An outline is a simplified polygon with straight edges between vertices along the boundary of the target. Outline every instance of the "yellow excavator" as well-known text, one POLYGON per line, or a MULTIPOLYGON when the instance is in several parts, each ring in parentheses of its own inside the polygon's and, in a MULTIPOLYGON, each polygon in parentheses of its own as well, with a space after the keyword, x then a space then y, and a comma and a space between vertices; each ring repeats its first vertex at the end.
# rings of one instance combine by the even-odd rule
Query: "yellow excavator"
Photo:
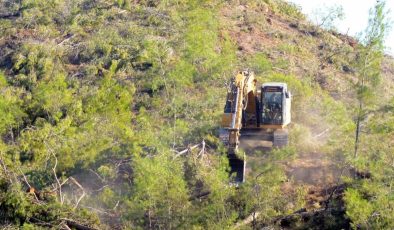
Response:
POLYGON ((219 137, 228 149, 228 156, 232 175, 234 175, 233 180, 236 183, 241 183, 245 181, 245 172, 246 166, 245 151, 261 151, 273 148, 279 148, 288 145, 288 132, 287 127, 291 121, 291 93, 288 91, 286 83, 273 82, 261 84, 261 87, 257 87, 257 81, 253 73, 254 72, 244 71, 239 73, 232 79, 228 88, 227 97, 219 133, 219 137), (240 147, 243 151, 238 151, 240 147))

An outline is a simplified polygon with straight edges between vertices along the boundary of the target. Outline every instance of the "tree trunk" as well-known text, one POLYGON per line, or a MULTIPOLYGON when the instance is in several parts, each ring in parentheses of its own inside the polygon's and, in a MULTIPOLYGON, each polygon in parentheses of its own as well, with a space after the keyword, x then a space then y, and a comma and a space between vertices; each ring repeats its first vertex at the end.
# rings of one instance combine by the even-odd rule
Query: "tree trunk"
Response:
POLYGON ((358 155, 358 151, 360 139, 360 133, 361 129, 360 125, 362 116, 362 112, 363 106, 362 100, 361 98, 359 102, 359 106, 358 113, 356 123, 356 132, 355 136, 354 151, 354 157, 357 157, 358 155))

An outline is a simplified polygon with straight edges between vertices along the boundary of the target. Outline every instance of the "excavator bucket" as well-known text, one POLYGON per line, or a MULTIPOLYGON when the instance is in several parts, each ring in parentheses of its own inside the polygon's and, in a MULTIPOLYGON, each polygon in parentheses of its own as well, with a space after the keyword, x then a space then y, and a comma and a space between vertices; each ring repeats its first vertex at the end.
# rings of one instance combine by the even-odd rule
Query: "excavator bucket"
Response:
POLYGON ((236 184, 243 183, 245 180, 245 170, 246 168, 245 157, 241 158, 243 159, 238 158, 235 154, 229 154, 228 158, 229 160, 230 170, 230 174, 232 182, 236 184))
POLYGON ((228 146, 232 146, 232 148, 228 148, 228 151, 227 156, 229 160, 231 182, 235 184, 243 183, 245 180, 245 171, 246 167, 245 156, 244 154, 242 157, 235 153, 237 152, 236 148, 234 148, 234 140, 229 136, 235 136, 238 134, 231 133, 229 130, 225 129, 220 129, 219 132, 219 136, 221 140, 224 144, 228 146))

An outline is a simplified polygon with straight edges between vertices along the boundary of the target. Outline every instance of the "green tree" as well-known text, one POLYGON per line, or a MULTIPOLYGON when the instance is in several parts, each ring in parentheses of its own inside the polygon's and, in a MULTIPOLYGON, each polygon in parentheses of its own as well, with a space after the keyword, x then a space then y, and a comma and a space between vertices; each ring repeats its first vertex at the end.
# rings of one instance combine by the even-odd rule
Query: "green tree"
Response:
POLYGON ((335 27, 335 23, 338 23, 338 21, 343 20, 345 15, 343 7, 339 5, 333 5, 333 6, 321 8, 315 10, 314 14, 316 18, 316 23, 317 27, 323 28, 326 29, 334 29, 335 27))
POLYGON ((12 137, 12 129, 22 122, 26 115, 21 107, 23 102, 19 96, 23 94, 23 90, 13 87, 8 85, 6 78, 2 72, 0 72, 0 135, 3 135, 5 132, 9 131, 12 137))
POLYGON ((385 33, 388 27, 387 14, 384 1, 379 1, 370 12, 370 17, 369 24, 363 35, 362 42, 357 49, 355 64, 355 68, 357 71, 357 80, 356 84, 358 105, 356 111, 356 129, 354 147, 353 162, 363 178, 355 178, 345 193, 346 214, 351 220, 353 229, 392 229, 394 225, 393 219, 394 203, 392 185, 393 187, 392 153, 393 149, 390 145, 393 135, 390 123, 390 119, 387 119, 387 114, 392 112, 390 105, 381 105, 387 101, 382 99, 378 109, 378 105, 374 100, 377 93, 377 86, 380 82, 381 68, 383 57, 384 46, 383 45, 385 33))
POLYGON ((363 121, 371 103, 372 96, 375 94, 376 87, 380 80, 381 70, 381 63, 383 58, 384 46, 384 40, 388 26, 387 18, 387 14, 385 11, 385 1, 379 1, 370 12, 370 16, 369 23, 361 39, 361 43, 358 47, 354 66, 357 71, 357 80, 356 85, 358 106, 356 114, 356 128, 354 148, 354 156, 357 157, 360 143, 361 128, 361 124, 363 121))
POLYGON ((136 155, 133 161, 134 179, 133 191, 127 205, 129 210, 127 215, 133 222, 136 227, 174 229, 178 227, 184 220, 187 214, 190 203, 188 200, 188 193, 185 182, 183 178, 182 162, 171 157, 167 152, 153 156, 143 157, 136 155))

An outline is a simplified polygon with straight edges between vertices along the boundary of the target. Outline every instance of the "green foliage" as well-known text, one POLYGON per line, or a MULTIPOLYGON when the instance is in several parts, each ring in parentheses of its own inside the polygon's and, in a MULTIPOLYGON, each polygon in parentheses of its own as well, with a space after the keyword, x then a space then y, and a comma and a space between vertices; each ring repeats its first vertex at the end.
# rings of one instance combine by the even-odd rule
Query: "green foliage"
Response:
POLYGON ((266 55, 262 53, 257 53, 259 54, 254 54, 248 58, 246 62, 249 63, 251 70, 257 75, 261 75, 265 74, 270 71, 271 71, 272 67, 272 66, 271 62, 267 59, 266 55))
POLYGON ((357 95, 360 102, 364 104, 370 104, 371 97, 374 95, 374 88, 379 84, 381 76, 381 64, 383 57, 384 41, 386 30, 388 26, 387 21, 387 16, 385 10, 385 1, 377 3, 370 13, 369 23, 361 39, 361 44, 358 48, 358 53, 354 64, 358 74, 358 80, 356 84, 357 95))
POLYGON ((300 7, 293 3, 281 0, 258 0, 267 4, 268 4, 273 11, 278 13, 282 15, 285 15, 289 17, 300 19, 304 19, 305 17, 302 13, 300 7))
POLYGON ((14 127, 21 123, 25 115, 24 111, 20 108, 22 104, 22 102, 19 97, 23 92, 17 88, 12 87, 8 85, 7 81, 4 75, 0 71, 0 134, 4 134, 6 131, 10 131, 14 127))
POLYGON ((230 226, 237 216, 235 212, 228 207, 227 199, 233 194, 234 190, 228 187, 228 174, 227 170, 228 165, 228 161, 223 157, 216 163, 218 164, 207 168, 202 165, 197 165, 197 171, 196 176, 197 180, 202 181, 204 186, 202 191, 211 191, 207 201, 201 203, 197 205, 198 212, 200 221, 203 223, 203 226, 207 227, 211 225, 215 228, 226 227, 230 226))
POLYGON ((391 119, 385 119, 386 112, 390 111, 390 107, 389 102, 379 110, 375 110, 378 104, 374 99, 381 77, 381 65, 383 58, 383 46, 385 34, 387 27, 387 13, 385 10, 385 1, 376 3, 374 7, 370 12, 370 21, 357 50, 357 54, 354 66, 357 70, 356 92, 358 103, 356 118, 356 129, 355 150, 351 160, 356 169, 362 172, 368 172, 368 178, 364 180, 356 179, 352 181, 353 187, 347 190, 345 196, 347 214, 352 222, 353 228, 357 228, 388 229, 393 228, 393 201, 391 188, 394 174, 389 162, 392 162, 392 148, 389 143, 392 138, 392 133, 390 127, 391 119), (376 117, 368 117, 367 114, 374 110, 376 117), (379 124, 387 122, 387 128, 384 128, 379 124), (362 131, 369 130, 364 134, 362 131))
POLYGON ((180 162, 171 158, 168 154, 160 154, 152 158, 148 157, 142 158, 136 154, 133 164, 135 173, 134 186, 132 196, 128 204, 129 213, 128 217, 133 220, 139 225, 149 227, 170 229, 175 228, 179 225, 186 214, 188 207, 190 206, 185 182, 182 176, 183 174, 180 162))
POLYGON ((286 54, 293 55, 294 55, 300 52, 300 48, 298 46, 290 44, 283 44, 279 45, 278 49, 286 54))
POLYGON ((343 7, 339 5, 334 5, 329 7, 325 6, 324 8, 320 8, 316 10, 315 10, 314 14, 316 18, 316 22, 317 26, 328 30, 334 30, 335 28, 335 23, 340 23, 337 21, 339 21, 343 20, 345 16, 343 7))
POLYGON ((392 195, 387 187, 382 185, 373 180, 371 181, 367 181, 354 188, 347 189, 345 195, 346 209, 346 213, 352 221, 353 228, 360 228, 365 229, 369 228, 378 229, 389 229, 394 226, 393 217, 393 209, 394 201, 392 195))
POLYGON ((37 85, 32 91, 32 100, 29 105, 32 108, 28 108, 32 111, 35 111, 39 114, 45 114, 49 117, 50 121, 57 122, 63 117, 64 117, 64 113, 67 113, 67 108, 71 107, 73 90, 69 88, 64 75, 53 76, 53 78, 49 81, 40 81, 37 85))
POLYGON ((241 215, 245 215, 244 218, 250 213, 259 213, 258 218, 258 222, 268 222, 273 217, 285 212, 292 212, 283 205, 287 202, 282 194, 280 181, 286 178, 282 170, 271 163, 267 163, 255 170, 254 174, 257 176, 249 176, 245 185, 241 186, 234 195, 234 203, 240 211, 241 215))
MULTIPOLYGON (((297 189, 295 197, 285 198, 281 186, 286 177, 278 163, 296 157, 298 152, 316 150, 313 135, 329 127, 330 133, 327 150, 348 151, 347 139, 354 128, 343 101, 335 100, 312 82, 313 68, 306 77, 293 70, 301 64, 301 58, 313 58, 313 49, 302 47, 296 37, 277 29, 274 34, 278 41, 279 57, 261 50, 247 54, 240 50, 234 36, 238 26, 227 22, 226 9, 240 3, 236 1, 163 0, 159 1, 105 0, 52 0, 48 1, 26 0, 9 6, 10 13, 20 9, 21 16, 0 20, 1 35, 0 74, 0 177, 5 178, 0 186, 0 217, 17 228, 28 229, 41 228, 32 218, 61 227, 61 218, 69 218, 93 225, 99 221, 81 207, 87 206, 97 211, 110 226, 96 226, 100 229, 118 227, 137 229, 150 228, 175 229, 229 229, 253 213, 261 213, 251 226, 258 227, 258 223, 269 223, 273 217, 300 209, 303 205, 304 188, 297 189), (224 84, 235 72, 246 68, 253 69, 261 82, 273 81, 286 82, 293 94, 293 122, 290 134, 291 146, 258 155, 264 160, 251 158, 250 165, 252 169, 247 182, 237 188, 229 185, 228 164, 224 148, 216 136, 225 94, 224 84), (58 191, 52 198, 37 203, 32 194, 25 193, 24 178, 39 191, 51 191, 57 183, 55 176, 63 183, 70 175, 81 183, 87 194, 74 210, 67 205, 75 205, 74 196, 79 196, 75 186, 65 183, 63 193, 66 201, 61 205, 58 191), (192 144, 201 143, 204 138, 206 145, 204 151, 197 148, 175 158, 177 152, 186 149, 192 144), (280 74, 272 70, 290 73, 280 74), (294 43, 283 44, 293 39, 294 43)), ((367 146, 364 151, 371 154, 358 158, 357 165, 371 171, 374 177, 371 183, 377 187, 355 186, 348 194, 349 217, 357 222, 358 215, 370 218, 367 222, 358 223, 379 228, 391 228, 392 198, 388 178, 393 173, 389 164, 392 160, 390 145, 378 145, 367 146), (369 210, 380 213, 371 218, 369 210)), ((288 20, 304 18, 297 6, 281 0, 240 1, 247 6, 242 16, 246 25, 240 32, 257 35, 260 29, 266 32, 271 29, 263 10, 267 7, 288 20)), ((392 137, 393 123, 390 115, 376 115, 366 128, 376 143, 382 139, 388 143, 392 137)), ((372 90, 362 86, 358 95, 365 99, 372 90)), ((348 63, 342 56, 333 61, 339 65, 348 63)), ((313 37, 307 37, 305 43, 315 44, 313 37)), ((360 50, 360 58, 366 57, 366 52, 360 50)), ((366 72, 372 76, 376 72, 366 72)))
POLYGON ((74 211, 70 207, 58 205, 59 203, 52 201, 45 203, 38 203, 35 199, 32 194, 28 194, 23 191, 21 184, 17 183, 11 184, 2 179, 0 182, 1 191, 0 192, 0 208, 2 220, 0 220, 0 224, 7 220, 18 225, 23 226, 23 229, 38 229, 37 225, 29 224, 31 220, 38 220, 51 226, 60 224, 62 222, 61 218, 68 218, 82 221, 83 223, 87 223, 94 226, 98 223, 98 218, 91 214, 88 214, 82 210, 74 211))
POLYGON ((359 226, 363 226, 366 227, 366 224, 368 219, 371 215, 373 211, 373 209, 371 205, 367 200, 362 197, 360 193, 357 190, 349 189, 346 192, 345 196, 345 200, 347 204, 347 209, 346 214, 352 219, 353 223, 353 227, 356 228, 359 226))

